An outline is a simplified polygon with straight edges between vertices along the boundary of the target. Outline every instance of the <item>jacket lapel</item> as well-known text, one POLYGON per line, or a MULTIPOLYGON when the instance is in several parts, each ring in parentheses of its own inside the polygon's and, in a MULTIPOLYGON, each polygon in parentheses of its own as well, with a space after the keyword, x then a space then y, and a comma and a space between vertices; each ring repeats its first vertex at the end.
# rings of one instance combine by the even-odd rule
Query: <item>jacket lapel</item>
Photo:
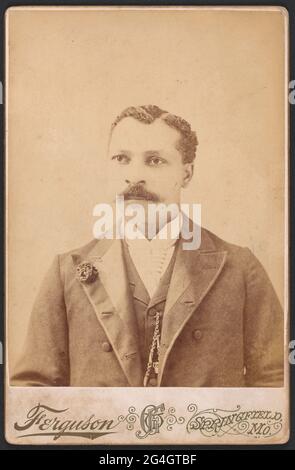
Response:
POLYGON ((123 251, 126 264, 126 272, 131 290, 132 292, 133 298, 143 303, 147 306, 149 304, 150 298, 148 292, 141 279, 137 271, 130 254, 127 245, 123 239, 122 243, 123 251))
POLYGON ((138 329, 125 268, 121 240, 109 240, 105 239, 99 241, 88 254, 87 259, 82 259, 76 255, 73 258, 75 265, 87 261, 91 263, 95 266, 98 272, 98 279, 94 282, 90 283, 80 282, 95 311, 98 320, 104 329, 107 336, 126 376, 131 386, 138 386, 142 385, 142 378, 143 374, 139 346, 138 329))
POLYGON ((197 251, 183 250, 182 247, 183 240, 180 238, 177 248, 176 258, 167 297, 163 320, 161 339, 161 348, 159 364, 159 386, 161 383, 163 373, 167 359, 176 339, 189 319, 212 287, 219 275, 225 263, 227 251, 217 251, 213 242, 205 230, 203 230, 201 247, 197 251))

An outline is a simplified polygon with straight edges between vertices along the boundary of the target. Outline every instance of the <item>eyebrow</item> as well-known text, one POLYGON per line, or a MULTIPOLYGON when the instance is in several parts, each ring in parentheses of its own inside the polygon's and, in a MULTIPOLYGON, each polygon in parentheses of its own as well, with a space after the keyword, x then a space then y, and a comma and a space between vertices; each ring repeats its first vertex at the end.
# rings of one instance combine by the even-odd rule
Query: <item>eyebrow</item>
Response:
POLYGON ((159 156, 160 154, 161 153, 157 150, 148 150, 144 152, 144 155, 148 157, 149 156, 156 156, 154 155, 159 156))
POLYGON ((119 154, 130 154, 130 151, 128 150, 120 149, 118 150, 113 152, 114 156, 116 153, 116 155, 119 154))

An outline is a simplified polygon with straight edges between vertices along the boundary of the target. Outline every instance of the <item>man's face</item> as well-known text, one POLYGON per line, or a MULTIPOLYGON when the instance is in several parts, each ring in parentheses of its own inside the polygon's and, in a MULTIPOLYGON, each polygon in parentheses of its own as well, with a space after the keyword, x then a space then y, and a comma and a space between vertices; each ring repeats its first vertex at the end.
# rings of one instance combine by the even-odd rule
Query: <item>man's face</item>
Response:
POLYGON ((181 135, 176 129, 170 127, 163 121, 159 119, 150 124, 143 123, 131 117, 126 117, 114 129, 111 138, 108 159, 108 184, 111 198, 114 202, 116 195, 124 195, 126 201, 139 203, 145 206, 150 202, 167 204, 180 202, 180 194, 181 188, 185 187, 192 177, 193 165, 182 162, 182 156, 176 147, 181 135))

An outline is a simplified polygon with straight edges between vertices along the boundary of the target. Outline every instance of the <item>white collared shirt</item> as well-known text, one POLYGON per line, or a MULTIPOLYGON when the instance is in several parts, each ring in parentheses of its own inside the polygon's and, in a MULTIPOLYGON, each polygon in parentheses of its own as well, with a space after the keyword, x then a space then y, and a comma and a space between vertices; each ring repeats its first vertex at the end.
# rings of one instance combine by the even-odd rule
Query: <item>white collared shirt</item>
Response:
POLYGON ((182 219, 181 213, 162 228, 155 237, 150 240, 144 237, 140 239, 135 239, 125 238, 131 258, 151 298, 155 292, 170 262, 174 252, 176 243, 181 229, 182 219))

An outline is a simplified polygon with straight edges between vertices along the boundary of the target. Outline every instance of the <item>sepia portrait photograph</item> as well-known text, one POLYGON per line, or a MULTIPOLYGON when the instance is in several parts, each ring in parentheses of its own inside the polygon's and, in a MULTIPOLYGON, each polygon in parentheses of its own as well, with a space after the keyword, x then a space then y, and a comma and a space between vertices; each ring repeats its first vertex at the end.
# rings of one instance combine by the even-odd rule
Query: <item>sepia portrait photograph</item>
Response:
POLYGON ((6 13, 6 334, 7 349, 6 386, 6 436, 11 443, 100 443, 109 444, 274 443, 287 442, 289 426, 288 325, 288 14, 282 7, 12 7, 6 13))

